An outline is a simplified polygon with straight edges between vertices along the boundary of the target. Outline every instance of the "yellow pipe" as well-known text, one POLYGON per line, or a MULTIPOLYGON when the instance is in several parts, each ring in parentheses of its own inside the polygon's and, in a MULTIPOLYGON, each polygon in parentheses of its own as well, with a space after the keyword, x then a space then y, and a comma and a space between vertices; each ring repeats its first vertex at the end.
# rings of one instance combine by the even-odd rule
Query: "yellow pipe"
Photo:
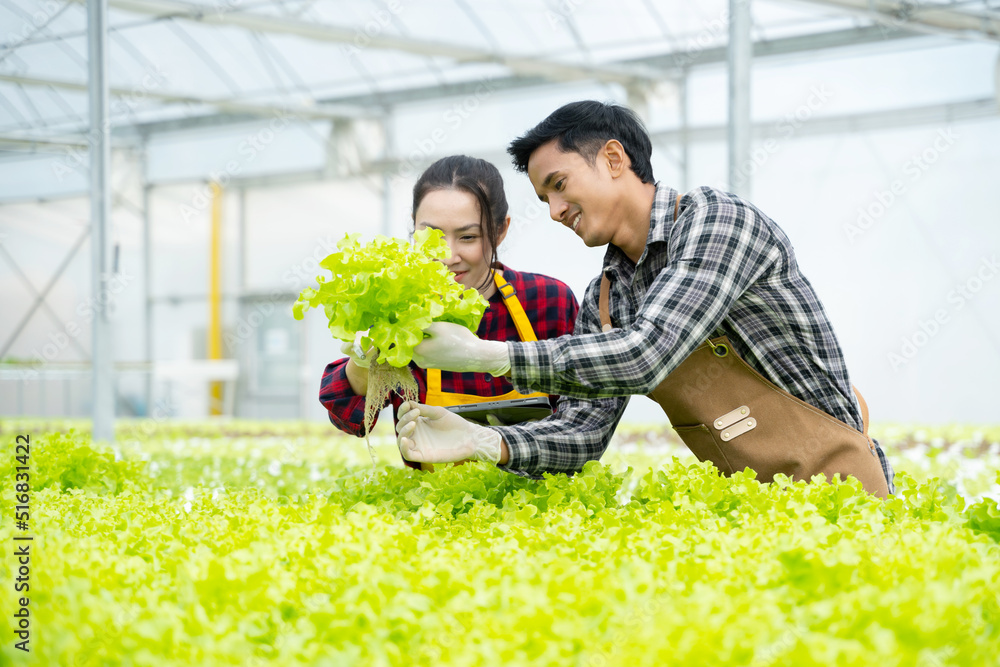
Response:
MULTIPOLYGON (((207 349, 208 360, 218 360, 222 358, 221 301, 221 237, 223 189, 214 181, 210 184, 212 192, 210 259, 209 286, 209 319, 207 349)), ((222 415, 222 393, 223 389, 221 381, 212 381, 210 385, 209 404, 209 415, 222 415)))

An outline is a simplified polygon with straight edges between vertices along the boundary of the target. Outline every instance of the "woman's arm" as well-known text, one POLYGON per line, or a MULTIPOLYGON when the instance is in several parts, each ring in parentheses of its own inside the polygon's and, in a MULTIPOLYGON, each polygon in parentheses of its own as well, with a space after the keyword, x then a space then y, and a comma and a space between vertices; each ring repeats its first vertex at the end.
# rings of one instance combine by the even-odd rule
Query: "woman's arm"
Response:
POLYGON ((351 388, 355 395, 364 397, 367 393, 368 381, 368 369, 360 366, 354 362, 354 360, 349 358, 345 368, 346 375, 351 388))
POLYGON ((322 376, 319 398, 322 405, 327 409, 330 420, 338 429, 352 435, 359 436, 364 436, 365 395, 356 393, 349 377, 347 366, 349 362, 349 358, 343 358, 328 364, 322 376))

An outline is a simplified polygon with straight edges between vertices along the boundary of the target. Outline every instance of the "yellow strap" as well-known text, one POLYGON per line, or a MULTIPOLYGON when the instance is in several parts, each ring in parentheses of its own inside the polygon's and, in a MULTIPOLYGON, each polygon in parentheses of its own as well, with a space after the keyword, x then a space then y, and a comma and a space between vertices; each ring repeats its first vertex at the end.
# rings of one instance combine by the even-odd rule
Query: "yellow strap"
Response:
POLYGON ((440 405, 436 402, 431 397, 437 397, 442 394, 441 387, 441 373, 440 369, 427 369, 427 394, 426 398, 427 404, 434 405, 440 405))
MULTIPOLYGON (((518 299, 514 287, 507 282, 499 271, 494 271, 494 281, 514 322, 520 338, 524 342, 530 342, 537 341, 537 337, 522 305, 518 299)), ((443 392, 441 388, 441 369, 427 369, 427 392, 426 401, 428 405, 445 406, 462 405, 480 402, 485 398, 483 396, 443 392)), ((504 400, 528 397, 544 397, 548 394, 538 392, 527 394, 521 394, 515 390, 501 396, 490 397, 494 400, 504 400)))
POLYGON ((537 341, 537 337, 526 314, 520 301, 517 299, 515 289, 503 277, 501 272, 494 271, 494 279, 496 284, 507 308, 513 320, 522 342, 533 342, 537 341))

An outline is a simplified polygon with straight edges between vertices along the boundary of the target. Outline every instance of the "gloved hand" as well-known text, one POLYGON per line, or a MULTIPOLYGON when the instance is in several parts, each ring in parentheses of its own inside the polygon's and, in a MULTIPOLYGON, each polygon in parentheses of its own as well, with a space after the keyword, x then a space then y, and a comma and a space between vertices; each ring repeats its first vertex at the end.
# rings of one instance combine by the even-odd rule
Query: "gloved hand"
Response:
POLYGON ((374 345, 370 343, 366 350, 362 345, 362 340, 368 333, 367 329, 366 331, 357 331, 353 342, 344 342, 341 346, 341 352, 349 357, 360 368, 369 368, 374 350, 374 345))
POLYGON ((398 410, 399 420, 397 424, 397 443, 403 458, 411 462, 448 463, 471 459, 496 463, 500 460, 502 439, 498 432, 472 423, 442 407, 425 405, 412 402, 404 402, 398 410))
POLYGON ((366 350, 362 349, 361 340, 367 332, 357 332, 354 342, 346 342, 341 345, 341 352, 350 358, 345 370, 349 384, 356 395, 363 396, 367 393, 369 367, 376 348, 372 345, 366 350))
POLYGON ((499 341, 491 341, 481 340, 466 328, 455 323, 437 322, 430 325, 424 332, 431 335, 414 348, 413 360, 422 368, 435 368, 455 372, 476 372, 487 373, 495 377, 504 376, 510 369, 510 362, 506 343, 499 341))
POLYGON ((341 346, 341 352, 349 357, 358 367, 368 369, 370 365, 372 348, 371 347, 366 351, 361 350, 359 346, 352 342, 344 342, 341 346))

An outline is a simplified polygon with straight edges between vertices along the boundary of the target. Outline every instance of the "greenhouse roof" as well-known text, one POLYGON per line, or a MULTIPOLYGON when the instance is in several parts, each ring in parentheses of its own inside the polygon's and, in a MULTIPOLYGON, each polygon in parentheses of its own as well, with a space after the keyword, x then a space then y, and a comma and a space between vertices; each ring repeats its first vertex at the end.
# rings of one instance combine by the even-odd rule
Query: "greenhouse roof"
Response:
MULTIPOLYGON (((439 0, 417 3, 406 0, 291 0, 264 2, 245 0, 109 0, 111 116, 117 142, 170 129, 221 124, 282 113, 323 120, 378 116, 401 104, 473 92, 487 80, 493 88, 516 89, 587 80, 641 91, 672 83, 687 69, 726 62, 728 3, 722 0, 693 3, 620 0, 614 3, 574 0, 556 2, 439 0)), ((4 0, 0 5, 0 148, 18 153, 85 144, 88 126, 86 10, 83 1, 4 0)), ((754 55, 760 57, 806 53, 833 47, 897 48, 929 33, 973 40, 1000 41, 1000 2, 993 0, 905 3, 865 0, 792 1, 758 0, 752 4, 754 55)))

